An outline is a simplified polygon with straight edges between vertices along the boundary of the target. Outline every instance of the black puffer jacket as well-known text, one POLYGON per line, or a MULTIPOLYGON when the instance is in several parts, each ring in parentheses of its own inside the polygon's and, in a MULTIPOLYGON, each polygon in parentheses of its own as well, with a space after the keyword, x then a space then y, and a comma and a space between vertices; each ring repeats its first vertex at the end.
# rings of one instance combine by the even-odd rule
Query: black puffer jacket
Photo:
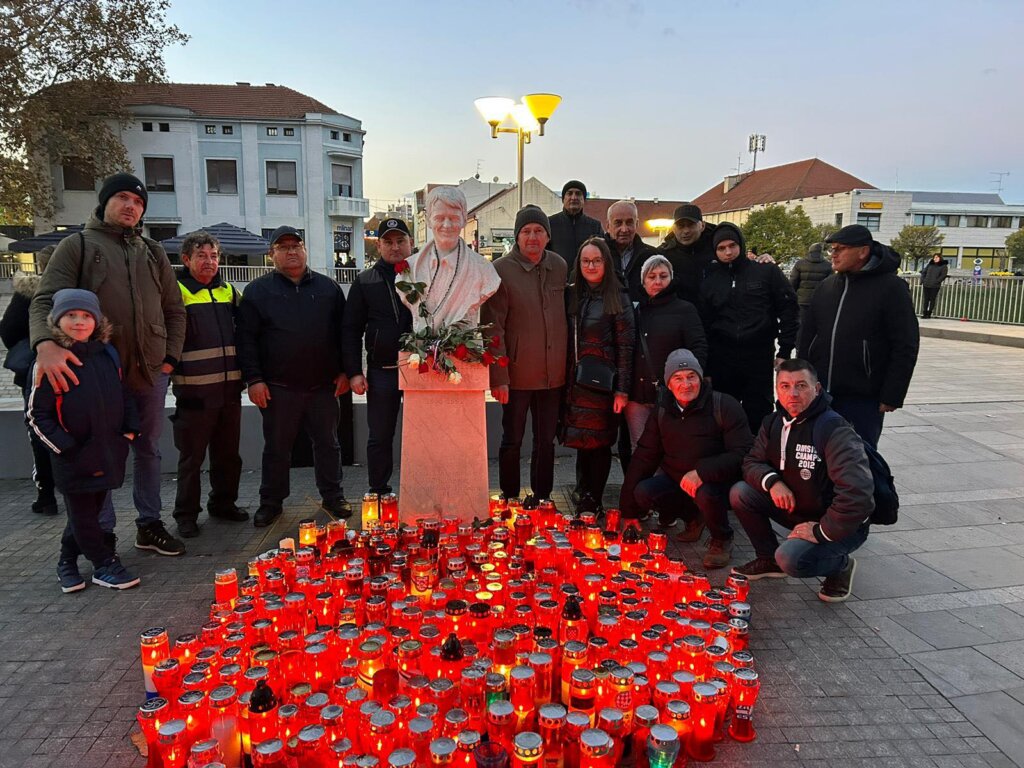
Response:
POLYGON ((715 261, 715 254, 713 240, 716 225, 705 222, 703 232, 696 242, 690 245, 682 245, 671 231, 657 250, 668 258, 673 267, 673 276, 676 282, 676 289, 680 298, 696 305, 699 300, 700 286, 710 265, 715 261))
POLYGON ((663 377, 665 361, 671 352, 680 348, 686 348, 693 352, 701 366, 706 366, 708 348, 703 326, 698 312, 694 305, 677 297, 675 281, 654 297, 643 295, 636 309, 636 323, 638 335, 634 358, 633 383, 630 393, 630 400, 639 403, 655 403, 659 383, 663 377), (649 360, 644 353, 644 345, 638 338, 642 334, 650 356, 649 360))
POLYGON ((655 255, 658 251, 653 247, 643 242, 639 235, 634 235, 632 246, 632 255, 628 265, 624 270, 619 248, 613 236, 606 232, 604 237, 613 256, 616 271, 628 291, 631 301, 639 301, 645 293, 642 287, 641 270, 643 264, 651 255, 655 255))
POLYGON ((926 288, 939 288, 948 275, 948 261, 941 258, 939 262, 929 261, 921 271, 922 279, 922 286, 926 288))
POLYGON ((622 311, 615 315, 604 314, 604 302, 600 294, 587 290, 575 317, 569 316, 569 362, 564 411, 560 440, 566 447, 590 449, 611 445, 618 435, 618 420, 613 411, 613 395, 599 393, 575 384, 575 368, 578 357, 591 356, 605 361, 617 368, 616 391, 628 393, 631 387, 635 337, 634 317, 632 307, 625 292, 621 292, 622 311))
MULTIPOLYGON (((12 280, 14 292, 0 322, 0 338, 8 351, 19 342, 29 338, 29 307, 39 285, 40 279, 38 275, 19 272, 15 273, 12 280)), ((22 373, 15 373, 14 382, 18 387, 25 388, 26 384, 26 376, 22 373)))
POLYGON ((395 286, 395 267, 380 258, 374 266, 359 273, 349 291, 344 312, 342 354, 344 371, 350 378, 363 373, 362 350, 364 338, 367 367, 377 368, 397 365, 400 335, 411 330, 412 324, 411 312, 398 296, 395 286))
POLYGON ((566 264, 574 264, 580 246, 583 242, 591 237, 598 237, 602 235, 604 230, 600 221, 589 216, 582 212, 575 216, 571 216, 563 210, 549 217, 550 229, 550 242, 547 249, 556 252, 565 260, 566 264))
POLYGON ((888 247, 874 242, 870 259, 859 272, 834 274, 824 281, 813 296, 801 335, 798 356, 811 362, 817 370, 822 386, 834 396, 854 396, 870 398, 894 407, 902 407, 915 368, 919 346, 919 328, 907 283, 895 274, 901 258, 888 247))
POLYGON ((740 480, 742 463, 753 442, 746 415, 738 401, 726 394, 719 393, 721 427, 715 419, 713 391, 706 383, 697 398, 681 410, 669 391, 663 391, 659 407, 652 414, 632 456, 620 496, 620 505, 625 513, 635 516, 640 512, 634 498, 635 487, 642 480, 652 476, 660 468, 677 484, 688 471, 696 470, 702 481, 712 483, 730 483, 740 480))
POLYGON ((811 247, 806 256, 798 260, 791 271, 789 279, 797 294, 798 305, 802 307, 809 305, 814 292, 821 283, 832 274, 831 264, 823 258, 821 244, 816 244, 811 247))

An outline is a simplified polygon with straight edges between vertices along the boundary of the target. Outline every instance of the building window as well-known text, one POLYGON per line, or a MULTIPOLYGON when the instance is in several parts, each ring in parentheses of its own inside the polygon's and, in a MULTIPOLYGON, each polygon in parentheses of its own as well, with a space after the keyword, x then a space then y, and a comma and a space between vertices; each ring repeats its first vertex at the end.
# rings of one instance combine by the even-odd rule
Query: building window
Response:
POLYGON ((992 218, 991 225, 992 228, 1010 228, 1012 225, 1012 217, 1008 216, 997 216, 992 218))
POLYGON ((169 123, 162 122, 160 123, 159 124, 159 132, 169 132, 169 123))
POLYGON ((229 125, 223 125, 221 131, 223 135, 233 135, 233 126, 229 125))
POLYGON ((144 157, 144 164, 146 185, 147 191, 167 192, 174 190, 173 158, 144 157))
POLYGON ((966 226, 970 228, 987 228, 989 224, 989 217, 985 216, 966 216, 966 226))
POLYGON ((913 217, 913 226, 934 226, 936 217, 930 214, 926 215, 920 214, 915 214, 913 217))
POLYGON ((205 125, 205 134, 210 135, 216 135, 216 125, 205 125))
POLYGON ((937 226, 944 227, 960 227, 960 215, 940 215, 936 217, 937 221, 937 226))
POLYGON ((142 130, 145 132, 153 132, 153 122, 142 122, 142 130))
POLYGON ((284 130, 284 136, 286 136, 290 137, 295 135, 295 133, 294 128, 290 127, 285 127, 284 130))
POLYGON ((949 258, 956 259, 959 255, 959 247, 944 247, 940 249, 940 253, 943 258, 949 258))
POLYGON ((95 191, 95 177, 90 173, 82 169, 82 164, 77 162, 75 158, 67 158, 63 165, 63 171, 64 189, 72 191, 95 191))
POLYGON ((291 161, 267 161, 266 165, 267 173, 267 195, 297 195, 296 171, 296 163, 291 161))
POLYGON ((880 228, 881 213, 858 213, 856 223, 865 227, 872 232, 878 232, 880 228))
POLYGON ((343 141, 346 142, 351 142, 352 140, 352 134, 347 132, 343 134, 343 141))
POLYGON ((336 141, 340 139, 340 132, 335 130, 331 130, 330 133, 330 139, 334 141, 336 141))
POLYGON ((223 194, 238 194, 236 160, 219 160, 207 159, 206 164, 208 193, 223 194))
POLYGON ((840 212, 835 214, 834 219, 834 226, 838 228, 842 228, 843 224, 843 214, 844 213, 840 212))
POLYGON ((267 127, 266 132, 266 136, 278 136, 278 127, 267 127))
POLYGON ((177 236, 178 225, 149 225, 149 237, 160 242, 177 236))
POLYGON ((331 167, 332 173, 332 187, 331 196, 352 197, 352 170, 351 166, 332 163, 331 167))

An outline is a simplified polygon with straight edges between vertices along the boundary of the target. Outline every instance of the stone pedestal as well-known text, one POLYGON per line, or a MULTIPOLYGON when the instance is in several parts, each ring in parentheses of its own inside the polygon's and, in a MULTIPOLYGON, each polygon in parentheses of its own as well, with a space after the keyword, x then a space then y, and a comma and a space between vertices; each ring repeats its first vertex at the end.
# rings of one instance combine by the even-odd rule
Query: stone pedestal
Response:
POLYGON ((442 375, 432 372, 420 374, 406 364, 407 354, 400 355, 399 385, 403 393, 402 443, 400 473, 399 506, 401 523, 411 522, 418 518, 451 516, 467 522, 487 516, 489 495, 485 406, 485 391, 490 388, 488 368, 481 364, 459 364, 462 381, 458 384, 449 383, 442 375))

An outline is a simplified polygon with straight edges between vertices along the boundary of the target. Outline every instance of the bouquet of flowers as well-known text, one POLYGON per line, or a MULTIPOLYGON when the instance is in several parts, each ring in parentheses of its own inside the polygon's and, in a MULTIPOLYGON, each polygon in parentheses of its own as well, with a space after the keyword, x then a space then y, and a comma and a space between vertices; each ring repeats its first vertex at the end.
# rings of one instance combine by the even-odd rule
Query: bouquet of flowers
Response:
MULTIPOLYGON (((445 376, 453 384, 461 383, 462 377, 456 366, 456 361, 489 365, 496 362, 503 367, 507 367, 509 360, 507 356, 493 354, 500 340, 497 336, 487 337, 488 324, 475 325, 467 321, 435 329, 429 322, 422 330, 405 333, 400 338, 401 350, 410 353, 407 365, 422 374, 433 371, 445 376)), ((425 283, 409 281, 410 265, 403 259, 395 265, 395 271, 402 279, 396 280, 396 289, 402 292, 410 305, 418 305, 418 312, 422 318, 429 320, 430 314, 422 300, 426 287, 425 283)))

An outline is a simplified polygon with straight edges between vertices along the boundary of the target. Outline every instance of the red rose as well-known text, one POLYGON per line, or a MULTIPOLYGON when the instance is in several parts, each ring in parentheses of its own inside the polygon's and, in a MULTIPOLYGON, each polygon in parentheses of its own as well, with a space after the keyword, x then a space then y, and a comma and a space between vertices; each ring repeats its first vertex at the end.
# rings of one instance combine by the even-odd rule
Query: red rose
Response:
POLYGON ((403 259, 394 265, 394 267, 396 274, 401 274, 409 269, 409 265, 408 261, 403 259))
POLYGON ((500 344, 500 337, 497 335, 493 335, 490 340, 491 342, 491 346, 496 347, 500 344))
POLYGON ((429 365, 425 362, 421 362, 418 367, 418 372, 421 374, 429 372, 429 365))
POLYGON ((500 367, 506 368, 509 364, 509 356, 504 355, 499 357, 497 361, 500 367))
POLYGON ((487 365, 493 364, 495 362, 495 358, 490 351, 484 351, 482 357, 482 362, 487 365))
POLYGON ((453 354, 456 359, 461 360, 466 360, 468 356, 469 350, 465 344, 459 344, 455 349, 453 354))

